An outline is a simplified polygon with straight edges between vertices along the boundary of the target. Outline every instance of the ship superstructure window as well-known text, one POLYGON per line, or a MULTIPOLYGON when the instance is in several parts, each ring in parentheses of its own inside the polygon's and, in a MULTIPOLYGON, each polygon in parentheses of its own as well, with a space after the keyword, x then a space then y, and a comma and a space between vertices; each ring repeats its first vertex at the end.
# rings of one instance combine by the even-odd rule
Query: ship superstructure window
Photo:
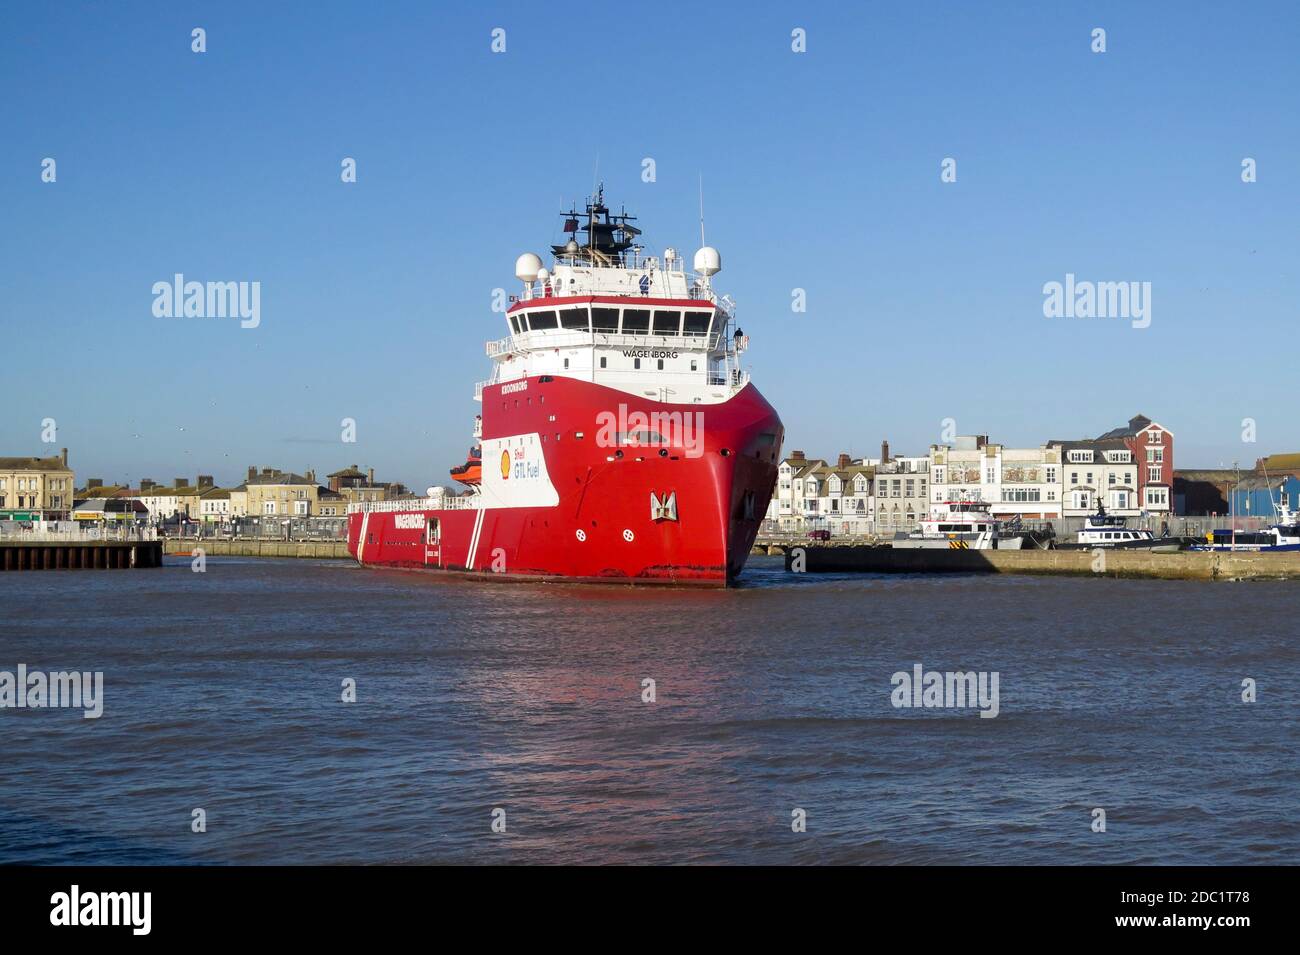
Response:
POLYGON ((530 329, 535 331, 539 330, 554 329, 558 327, 556 313, 553 311, 537 311, 528 314, 530 329))
POLYGON ((690 336, 707 336, 712 315, 708 312, 693 312, 687 311, 685 315, 683 334, 690 336))
POLYGON ((603 356, 600 359, 600 368, 605 369, 607 366, 607 358, 603 356))
POLYGON ((519 315, 510 316, 510 324, 515 334, 520 334, 524 329, 522 326, 521 320, 519 315))
POLYGON ((593 331, 598 333, 613 334, 618 332, 619 322, 619 312, 618 308, 600 307, 593 307, 591 311, 593 331))
POLYGON ((680 334, 681 312, 677 311, 656 310, 654 314, 653 334, 664 336, 676 336, 680 334))
POLYGON ((571 308, 560 311, 560 323, 562 328, 569 329, 573 329, 585 331, 588 329, 588 313, 586 308, 571 308))
POLYGON ((638 334, 643 335, 648 333, 651 314, 649 310, 635 309, 625 309, 623 313, 622 330, 623 334, 638 334))

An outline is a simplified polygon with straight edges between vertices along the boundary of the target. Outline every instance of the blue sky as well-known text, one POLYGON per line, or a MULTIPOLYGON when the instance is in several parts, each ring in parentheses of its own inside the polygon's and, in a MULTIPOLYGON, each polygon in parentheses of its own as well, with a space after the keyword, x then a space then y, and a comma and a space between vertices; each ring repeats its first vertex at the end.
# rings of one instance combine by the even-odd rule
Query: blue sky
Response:
POLYGON ((41 420, 54 418, 81 480, 213 475, 232 483, 251 464, 327 472, 354 462, 417 488, 443 481, 470 443, 474 382, 490 373, 482 341, 505 335, 504 317, 489 310, 494 287, 514 290, 513 259, 557 236, 561 203, 585 198, 598 166, 609 196, 639 216, 651 249, 698 245, 697 179, 703 175, 708 238, 724 255, 718 285, 737 299, 755 381, 786 421, 788 446, 821 455, 920 451, 939 439, 942 419, 1014 446, 1102 433, 1141 411, 1176 432, 1178 466, 1210 466, 1300 447, 1296 410, 1297 210, 1300 206, 1300 13, 1293 4, 659 4, 327 3, 304 5, 95 3, 9 4, 0 41, 0 334, 5 354, 0 454, 42 454, 41 420), (261 281, 261 326, 153 317, 151 286, 179 272, 192 279, 261 281), (1043 283, 1079 279, 1152 283, 1151 324, 1043 317, 1043 283), (342 158, 357 159, 358 182, 339 182, 342 158), (57 159, 57 183, 40 182, 42 158, 57 159), (342 418, 357 420, 357 443, 340 443, 342 418), (206 28, 208 52, 190 52, 193 27, 206 28), (957 159, 957 182, 939 181, 943 158, 957 159), (1258 182, 1241 182, 1242 158, 1257 160, 1258 182), (1105 54, 1090 52, 1092 28, 1107 30, 1105 54), (793 28, 807 30, 807 53, 791 52, 793 28), (792 288, 806 289, 807 312, 791 312, 792 288), (506 53, 490 52, 493 28, 506 29, 506 53), (657 182, 641 182, 642 158, 655 159, 657 182), (1245 417, 1256 419, 1258 443, 1242 443, 1245 417))

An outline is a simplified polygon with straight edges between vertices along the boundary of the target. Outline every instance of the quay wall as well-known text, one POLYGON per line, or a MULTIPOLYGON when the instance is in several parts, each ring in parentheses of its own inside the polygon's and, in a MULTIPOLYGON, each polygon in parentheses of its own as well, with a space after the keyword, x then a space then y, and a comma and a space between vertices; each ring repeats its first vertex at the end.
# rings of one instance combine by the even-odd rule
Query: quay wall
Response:
POLYGON ((345 540, 305 541, 245 540, 187 539, 168 538, 164 543, 167 555, 190 556, 195 549, 202 549, 206 556, 226 556, 337 559, 351 559, 345 540))
MULTIPOLYGON (((927 573, 971 573, 1052 574, 1161 579, 1228 580, 1267 579, 1300 579, 1300 552, 1265 553, 1231 552, 1184 552, 1165 554, 1131 550, 1112 550, 1096 556, 1092 551, 1037 550, 1004 550, 990 551, 875 547, 809 547, 801 553, 806 572, 927 573)), ((797 555, 787 552, 785 566, 789 571, 797 555)))
POLYGON ((122 569, 133 569, 161 567, 163 550, 162 541, 41 541, 0 540, 0 571, 122 569))

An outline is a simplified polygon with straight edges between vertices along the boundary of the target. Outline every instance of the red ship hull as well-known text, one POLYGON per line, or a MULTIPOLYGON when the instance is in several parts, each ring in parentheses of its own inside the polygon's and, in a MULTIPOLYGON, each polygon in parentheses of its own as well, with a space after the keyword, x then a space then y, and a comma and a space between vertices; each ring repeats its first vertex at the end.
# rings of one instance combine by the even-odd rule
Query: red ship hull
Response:
POLYGON ((598 384, 560 377, 538 376, 484 389, 484 486, 475 502, 453 497, 442 507, 392 502, 386 508, 349 515, 349 550, 361 565, 501 576, 519 579, 558 579, 591 582, 725 586, 742 571, 775 486, 784 430, 777 413, 751 384, 719 404, 678 405, 649 401, 598 384), (702 426, 692 440, 653 443, 601 440, 601 425, 617 408, 620 415, 692 415, 702 426), (549 503, 514 503, 510 496, 532 477, 531 496, 550 495, 549 503), (521 463, 511 485, 510 453, 541 455, 543 461, 521 463), (493 457, 502 446, 508 447, 500 464, 493 457), (508 448, 527 441, 528 450, 508 448))

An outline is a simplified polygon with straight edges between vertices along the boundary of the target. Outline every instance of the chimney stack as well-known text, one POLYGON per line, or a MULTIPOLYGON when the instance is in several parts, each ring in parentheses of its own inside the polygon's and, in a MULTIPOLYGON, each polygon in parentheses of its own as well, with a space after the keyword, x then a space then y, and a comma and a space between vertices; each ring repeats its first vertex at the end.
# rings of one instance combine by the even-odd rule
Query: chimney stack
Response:
POLYGON ((256 466, 249 466, 247 470, 247 479, 251 480, 255 478, 257 474, 257 470, 256 466))
POLYGON ((798 461, 802 462, 806 460, 805 452, 802 450, 793 450, 790 457, 792 461, 798 461))
POLYGON ((147 478, 142 478, 140 482, 140 489, 142 494, 152 491, 155 486, 155 482, 151 479, 147 478))
POLYGON ((68 465, 68 450, 66 447, 61 449, 61 462, 62 466, 66 468, 68 465))
POLYGON ((174 486, 176 489, 185 488, 189 485, 188 479, 180 477, 176 477, 174 480, 174 486))
POLYGON ((374 486, 374 467, 367 468, 367 482, 369 486, 374 486))
POLYGON ((315 474, 314 469, 308 469, 305 473, 305 477, 307 481, 314 484, 315 482, 315 474))
POLYGON ((87 490, 92 489, 101 488, 103 485, 102 479, 96 478, 89 478, 87 484, 87 490))
POLYGON ((197 486, 200 488, 209 488, 215 486, 213 477, 212 475, 197 475, 197 486))
POLYGON ((838 469, 845 469, 851 466, 851 459, 849 454, 845 453, 840 453, 838 457, 838 469))
POLYGON ((882 440, 881 449, 881 464, 886 463, 890 461, 890 450, 888 440, 882 440))

